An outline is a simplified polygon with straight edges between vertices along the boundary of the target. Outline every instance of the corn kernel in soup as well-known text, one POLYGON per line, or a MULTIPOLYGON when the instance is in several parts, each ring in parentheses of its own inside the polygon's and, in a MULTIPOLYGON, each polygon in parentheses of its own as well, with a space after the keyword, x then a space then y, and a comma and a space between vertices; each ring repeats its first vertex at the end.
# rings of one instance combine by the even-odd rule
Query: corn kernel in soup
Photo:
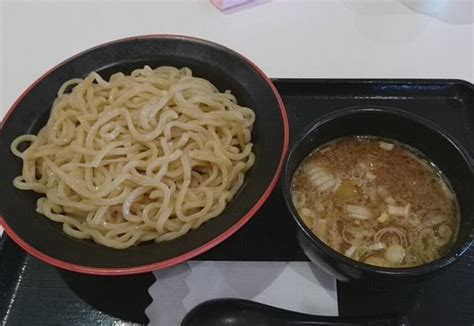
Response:
POLYGON ((406 145, 390 140, 368 137, 346 137, 334 141, 314 150, 301 164, 295 173, 292 183, 292 196, 293 202, 301 218, 317 237, 332 248, 348 257, 368 264, 386 267, 408 267, 424 264, 439 258, 449 250, 455 239, 458 227, 458 207, 454 192, 444 176, 418 152, 406 145))

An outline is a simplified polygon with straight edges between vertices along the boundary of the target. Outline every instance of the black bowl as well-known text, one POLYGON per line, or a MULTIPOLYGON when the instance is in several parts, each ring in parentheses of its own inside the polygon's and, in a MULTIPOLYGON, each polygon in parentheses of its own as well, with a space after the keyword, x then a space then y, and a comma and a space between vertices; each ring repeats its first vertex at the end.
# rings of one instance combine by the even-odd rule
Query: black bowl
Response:
POLYGON ((291 147, 283 174, 282 189, 286 203, 298 226, 298 241, 306 255, 318 266, 336 277, 339 281, 351 281, 356 284, 371 284, 375 288, 407 282, 417 282, 432 275, 453 263, 469 248, 474 238, 474 202, 471 197, 474 190, 474 173, 473 162, 466 151, 456 141, 437 126, 430 122, 410 113, 389 108, 358 107, 334 112, 321 118, 298 136, 291 147), (314 149, 325 143, 341 137, 354 135, 369 135, 393 139, 412 146, 423 153, 436 164, 450 181, 457 196, 460 209, 460 230, 456 241, 449 253, 440 259, 420 266, 407 268, 386 268, 373 266, 350 259, 332 249, 316 237, 300 218, 293 204, 290 193, 293 174, 305 157, 314 149))
POLYGON ((250 219, 267 199, 277 182, 287 148, 289 136, 288 122, 284 105, 273 84, 258 67, 239 54, 225 47, 203 40, 183 36, 156 35, 129 38, 101 45, 72 57, 49 71, 28 88, 14 104, 4 121, 0 131, 0 155, 1 159, 0 180, 0 212, 3 217, 0 221, 8 235, 27 252, 46 262, 59 267, 83 273, 112 275, 140 273, 167 267, 187 260, 213 247, 234 233, 250 219), (168 65, 191 68, 195 76, 208 79, 222 91, 229 88, 240 103, 253 109, 257 117, 252 136, 256 158, 255 165, 247 173, 244 185, 222 214, 178 239, 160 243, 146 243, 123 250, 112 249, 90 241, 71 238, 62 232, 62 225, 51 221, 35 212, 37 194, 31 191, 21 191, 12 186, 12 181, 21 171, 21 161, 12 155, 9 145, 19 134, 36 133, 47 121, 52 103, 60 86, 70 78, 85 77, 90 71, 97 71, 105 78, 118 71, 128 73, 145 65, 155 66, 168 65))

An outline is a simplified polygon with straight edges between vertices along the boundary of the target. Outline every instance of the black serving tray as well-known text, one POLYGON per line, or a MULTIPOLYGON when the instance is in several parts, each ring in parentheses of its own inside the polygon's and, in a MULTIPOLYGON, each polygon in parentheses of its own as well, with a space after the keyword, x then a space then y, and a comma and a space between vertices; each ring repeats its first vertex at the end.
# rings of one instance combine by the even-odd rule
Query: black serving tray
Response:
MULTIPOLYGON (((3 325, 124 325, 143 324, 148 322, 144 310, 152 302, 147 290, 155 280, 153 273, 121 277, 102 277, 83 275, 53 268, 26 254, 7 237, 3 236, 0 242, 0 319, 3 325)), ((314 120, 328 112, 354 106, 387 106, 405 110, 422 116, 438 124, 465 146, 470 154, 474 157, 474 86, 468 82, 456 80, 369 80, 273 79, 283 98, 289 115, 291 136, 295 135, 314 120)), ((474 325, 474 248, 471 248, 456 264, 434 279, 417 287, 405 288, 384 292, 358 288, 338 282, 339 315, 363 315, 387 312, 401 312, 410 315, 413 325, 474 325)), ((278 186, 260 211, 246 226, 225 242, 197 258, 200 260, 294 261, 306 259, 295 240, 296 228, 284 205, 280 189, 278 186)))

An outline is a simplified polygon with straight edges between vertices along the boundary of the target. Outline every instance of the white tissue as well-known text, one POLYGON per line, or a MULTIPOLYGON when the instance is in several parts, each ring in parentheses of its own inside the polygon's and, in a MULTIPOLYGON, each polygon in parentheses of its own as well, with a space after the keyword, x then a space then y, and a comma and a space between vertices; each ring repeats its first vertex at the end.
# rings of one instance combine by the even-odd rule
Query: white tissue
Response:
POLYGON ((217 298, 237 298, 248 299, 286 309, 304 313, 326 315, 338 315, 336 284, 335 279, 321 271, 308 262, 251 262, 207 261, 190 261, 169 269, 155 272, 156 282, 150 287, 149 292, 153 300, 145 312, 150 320, 150 325, 178 325, 187 312, 204 301, 217 298))

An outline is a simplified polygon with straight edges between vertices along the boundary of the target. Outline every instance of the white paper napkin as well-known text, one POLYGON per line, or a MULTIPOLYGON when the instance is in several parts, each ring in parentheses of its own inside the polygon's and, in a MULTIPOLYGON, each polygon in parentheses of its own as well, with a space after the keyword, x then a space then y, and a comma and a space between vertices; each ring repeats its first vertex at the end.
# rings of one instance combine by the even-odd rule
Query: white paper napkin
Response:
POLYGON ((256 262, 204 261, 190 261, 180 265, 160 271, 154 272, 157 281, 150 287, 149 292, 153 300, 145 312, 150 320, 150 325, 160 326, 164 325, 168 326, 179 325, 186 313, 200 303, 210 299, 221 298, 235 298, 250 299, 258 302, 304 313, 327 315, 338 315, 336 280, 318 269, 309 262, 256 262))

